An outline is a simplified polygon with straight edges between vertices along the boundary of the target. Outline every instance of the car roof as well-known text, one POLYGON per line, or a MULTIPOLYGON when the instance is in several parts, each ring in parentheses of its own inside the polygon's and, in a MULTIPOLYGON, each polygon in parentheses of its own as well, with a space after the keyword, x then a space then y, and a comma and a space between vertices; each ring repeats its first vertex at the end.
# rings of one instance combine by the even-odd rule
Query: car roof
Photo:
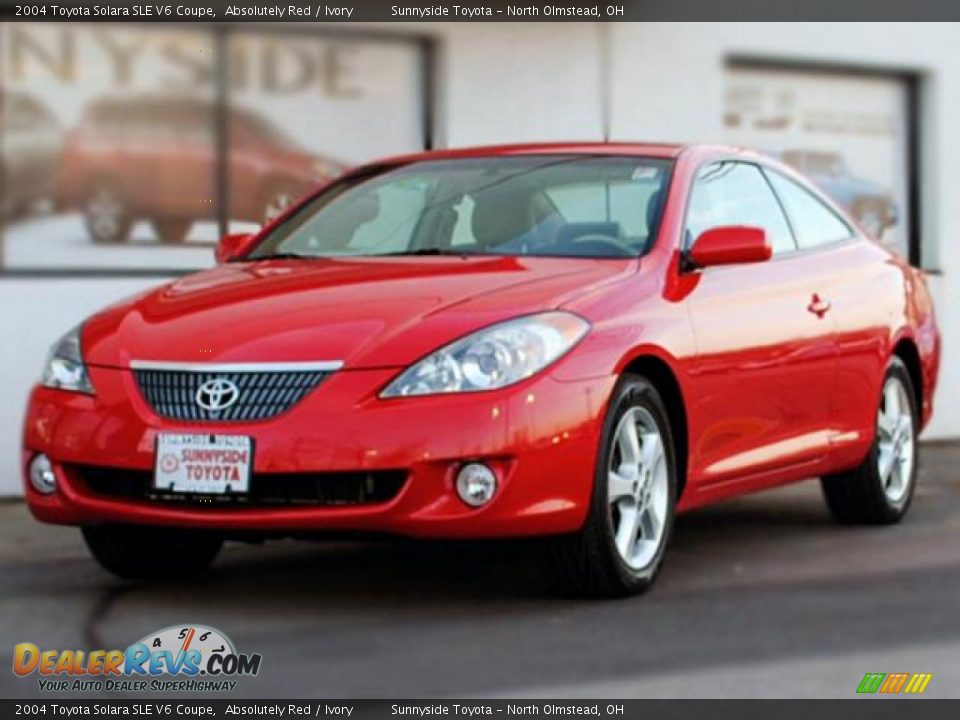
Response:
POLYGON ((552 142, 475 146, 451 149, 445 149, 398 155, 375 161, 373 165, 400 165, 423 161, 504 156, 557 154, 594 156, 599 155, 648 157, 674 159, 689 150, 738 155, 752 154, 741 148, 719 145, 697 144, 626 142, 619 141, 601 142, 562 142, 552 142))

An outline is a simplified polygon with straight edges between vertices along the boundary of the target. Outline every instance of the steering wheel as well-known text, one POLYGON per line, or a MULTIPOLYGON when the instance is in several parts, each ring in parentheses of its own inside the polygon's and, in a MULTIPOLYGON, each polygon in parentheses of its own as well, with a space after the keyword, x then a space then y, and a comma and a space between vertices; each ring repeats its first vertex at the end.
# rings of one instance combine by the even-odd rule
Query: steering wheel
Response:
POLYGON ((632 257, 636 254, 634 250, 618 241, 610 236, 599 234, 587 234, 574 238, 570 244, 574 246, 589 243, 599 244, 611 250, 616 257, 632 257))

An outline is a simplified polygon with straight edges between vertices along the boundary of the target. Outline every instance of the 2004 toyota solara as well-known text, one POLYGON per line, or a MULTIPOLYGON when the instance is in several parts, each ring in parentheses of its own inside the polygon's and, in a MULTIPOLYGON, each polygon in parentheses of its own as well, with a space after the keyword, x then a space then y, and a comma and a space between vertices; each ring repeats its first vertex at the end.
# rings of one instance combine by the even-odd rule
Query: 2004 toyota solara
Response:
POLYGON ((622 595, 648 588, 661 568, 676 513, 728 497, 818 476, 830 511, 840 522, 892 524, 905 515, 916 488, 919 433, 931 416, 941 344, 923 275, 870 239, 830 200, 795 172, 766 157, 725 147, 627 144, 553 144, 443 151, 388 159, 354 169, 308 196, 254 236, 227 235, 217 247, 218 265, 110 306, 56 342, 27 408, 22 459, 28 505, 39 521, 80 526, 91 553, 106 569, 125 577, 195 572, 211 564, 224 539, 355 532, 443 538, 544 537, 569 588, 591 595, 622 595))

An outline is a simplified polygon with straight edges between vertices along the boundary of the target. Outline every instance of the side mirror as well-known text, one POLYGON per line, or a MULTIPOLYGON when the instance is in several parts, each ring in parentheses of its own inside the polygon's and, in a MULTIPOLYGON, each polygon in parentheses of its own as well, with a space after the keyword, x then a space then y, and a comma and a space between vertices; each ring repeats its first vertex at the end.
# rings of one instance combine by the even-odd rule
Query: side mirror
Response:
POLYGON ((719 226, 707 230, 698 236, 686 255, 687 260, 693 267, 703 267, 760 262, 770 260, 773 251, 766 239, 765 230, 759 227, 743 226, 719 226))
POLYGON ((240 233, 242 234, 228 234, 221 238, 215 249, 215 258, 217 263, 224 263, 243 255, 248 250, 252 240, 255 236, 252 234, 240 233))

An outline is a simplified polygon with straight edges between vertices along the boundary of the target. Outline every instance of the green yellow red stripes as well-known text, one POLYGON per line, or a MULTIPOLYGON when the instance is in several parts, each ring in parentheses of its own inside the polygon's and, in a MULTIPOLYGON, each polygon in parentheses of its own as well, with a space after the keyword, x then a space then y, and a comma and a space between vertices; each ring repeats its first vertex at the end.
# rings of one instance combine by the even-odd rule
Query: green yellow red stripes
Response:
POLYGON ((898 672, 894 673, 866 673, 855 691, 860 694, 896 694, 900 693, 919 694, 924 692, 932 679, 932 673, 913 673, 898 672))

